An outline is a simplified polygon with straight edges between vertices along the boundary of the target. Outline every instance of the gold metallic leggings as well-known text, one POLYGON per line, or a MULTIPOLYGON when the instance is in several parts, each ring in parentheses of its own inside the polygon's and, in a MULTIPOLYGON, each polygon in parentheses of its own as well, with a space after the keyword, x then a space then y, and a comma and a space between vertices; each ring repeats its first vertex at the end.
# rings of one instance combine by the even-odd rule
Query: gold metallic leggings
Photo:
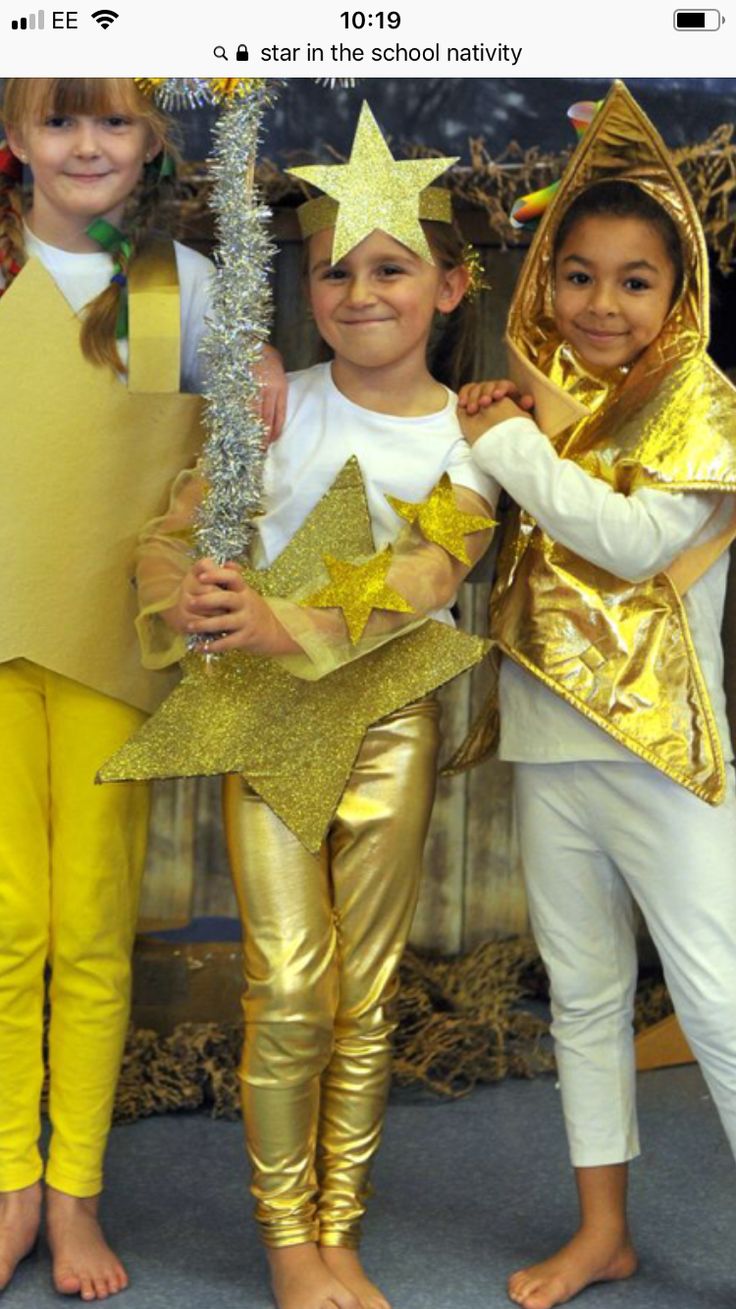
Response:
POLYGON ((310 855, 259 797, 234 776, 226 779, 225 814, 231 864, 244 927, 246 1037, 241 1072, 243 1114, 258 1221, 266 1244, 273 1247, 317 1241, 324 1245, 356 1246, 367 1193, 369 1169, 379 1142, 390 1078, 392 1021, 386 1007, 395 992, 398 963, 406 943, 418 895, 423 850, 434 794, 438 740, 438 708, 431 698, 389 716, 369 729, 320 854, 310 855))

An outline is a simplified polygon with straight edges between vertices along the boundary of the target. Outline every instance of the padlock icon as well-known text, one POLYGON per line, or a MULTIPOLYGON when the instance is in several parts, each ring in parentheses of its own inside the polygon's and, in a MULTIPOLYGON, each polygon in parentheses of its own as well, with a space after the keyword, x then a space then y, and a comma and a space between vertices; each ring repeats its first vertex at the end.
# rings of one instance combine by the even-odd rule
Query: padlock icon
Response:
POLYGON ((244 43, 237 46, 236 59, 238 61, 247 61, 249 58, 248 48, 244 43))

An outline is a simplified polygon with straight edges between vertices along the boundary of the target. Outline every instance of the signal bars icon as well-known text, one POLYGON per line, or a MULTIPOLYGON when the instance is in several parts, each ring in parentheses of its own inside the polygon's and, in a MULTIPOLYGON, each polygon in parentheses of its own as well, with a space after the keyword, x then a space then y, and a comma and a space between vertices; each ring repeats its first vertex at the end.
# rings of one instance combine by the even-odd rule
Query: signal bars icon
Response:
POLYGON ((11 20, 11 30, 44 30, 44 10, 42 9, 35 13, 11 20))
POLYGON ((103 29, 107 29, 119 16, 116 12, 109 9, 101 9, 94 12, 91 16, 103 29))

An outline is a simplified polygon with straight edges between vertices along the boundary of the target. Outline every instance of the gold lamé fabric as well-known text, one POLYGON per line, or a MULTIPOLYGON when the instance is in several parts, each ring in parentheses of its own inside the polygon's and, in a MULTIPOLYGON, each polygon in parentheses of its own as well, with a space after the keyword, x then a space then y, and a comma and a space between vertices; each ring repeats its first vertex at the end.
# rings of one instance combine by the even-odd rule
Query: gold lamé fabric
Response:
MULTIPOLYGON (((625 495, 645 487, 664 491, 736 491, 736 391, 705 354, 709 329, 707 253, 702 228, 691 198, 658 133, 622 84, 616 82, 573 156, 529 251, 511 307, 508 339, 512 368, 551 418, 544 428, 560 454, 625 495), (585 187, 609 179, 631 181, 650 194, 671 215, 682 240, 685 274, 683 288, 659 336, 628 369, 591 370, 559 335, 554 322, 553 246, 557 228, 571 202, 585 187)), ((578 557, 545 534, 527 513, 518 510, 500 557, 498 581, 492 599, 492 631, 500 648, 630 750, 705 800, 717 804, 724 796, 725 772, 721 746, 678 589, 665 573, 636 585, 617 578, 578 557)), ((672 575, 693 581, 713 558, 677 561, 672 575)))
POLYGON ((4 557, 13 560, 14 580, 6 592, 0 636, 0 661, 22 657, 144 711, 151 711, 176 682, 175 674, 150 672, 141 666, 134 627, 137 605, 132 580, 136 542, 141 523, 162 509, 171 480, 193 457, 201 442, 201 397, 179 393, 179 294, 173 245, 169 241, 142 251, 131 266, 130 377, 126 382, 83 358, 79 341, 80 321, 41 262, 31 258, 0 300, 0 370, 5 381, 3 407, 3 477, 0 486, 0 543, 4 557), (43 324, 43 350, 39 345, 39 324, 43 324))
POLYGON ((369 728, 325 840, 316 854, 310 854, 258 795, 235 776, 225 779, 225 818, 230 861, 244 929, 245 1042, 241 1074, 243 1113, 258 1223, 268 1246, 283 1246, 316 1240, 325 1245, 356 1246, 367 1197, 370 1166, 379 1142, 391 1072, 391 1034, 395 1027, 390 1005, 419 890, 422 856, 434 794, 438 740, 438 708, 431 698, 391 714, 369 728))

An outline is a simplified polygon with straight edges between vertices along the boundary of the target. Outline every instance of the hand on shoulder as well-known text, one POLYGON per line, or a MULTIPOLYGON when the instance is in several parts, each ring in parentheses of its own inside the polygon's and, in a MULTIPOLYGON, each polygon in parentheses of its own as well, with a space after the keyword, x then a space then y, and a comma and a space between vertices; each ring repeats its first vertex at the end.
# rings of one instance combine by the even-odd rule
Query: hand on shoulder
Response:
POLYGON ((517 386, 509 379, 502 379, 466 384, 459 393, 457 414, 459 423, 465 439, 472 445, 493 427, 511 418, 526 416, 533 408, 533 397, 528 394, 522 394, 517 386))
POLYGON ((279 439, 285 421, 288 389, 287 377, 280 352, 270 345, 264 344, 260 360, 256 370, 258 380, 261 387, 261 416, 266 432, 266 446, 279 439))

